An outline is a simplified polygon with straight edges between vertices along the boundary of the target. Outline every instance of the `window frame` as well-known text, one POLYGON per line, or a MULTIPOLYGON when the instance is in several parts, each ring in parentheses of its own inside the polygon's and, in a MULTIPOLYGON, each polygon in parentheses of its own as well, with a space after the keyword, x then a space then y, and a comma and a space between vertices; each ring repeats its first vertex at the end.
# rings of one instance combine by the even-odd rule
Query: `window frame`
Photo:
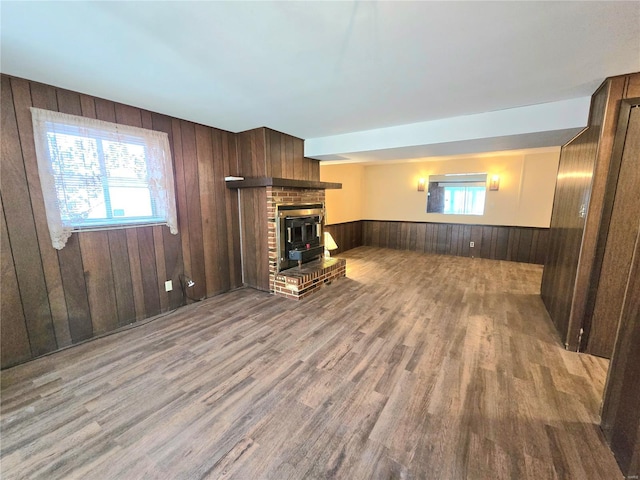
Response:
MULTIPOLYGON (((31 108, 38 166, 49 228, 54 248, 61 249, 72 232, 118 229, 157 225, 168 225, 172 234, 177 234, 177 219, 172 159, 167 133, 39 109, 31 108), (98 173, 93 174, 100 185, 92 192, 99 192, 98 198, 103 202, 104 215, 99 218, 84 218, 80 220, 78 215, 73 216, 74 208, 67 207, 72 197, 59 193, 73 184, 91 195, 91 174, 72 173, 73 164, 65 173, 62 154, 58 153, 57 143, 61 141, 60 135, 90 139, 96 151, 81 150, 82 159, 86 153, 95 158, 98 173), (144 169, 144 178, 113 176, 114 169, 110 169, 105 142, 143 147, 144 169), (140 188, 148 192, 151 215, 121 216, 114 215, 113 195, 116 188, 140 188), (77 181, 64 182, 65 178, 77 181)), ((90 215, 88 208, 82 214, 90 215)))

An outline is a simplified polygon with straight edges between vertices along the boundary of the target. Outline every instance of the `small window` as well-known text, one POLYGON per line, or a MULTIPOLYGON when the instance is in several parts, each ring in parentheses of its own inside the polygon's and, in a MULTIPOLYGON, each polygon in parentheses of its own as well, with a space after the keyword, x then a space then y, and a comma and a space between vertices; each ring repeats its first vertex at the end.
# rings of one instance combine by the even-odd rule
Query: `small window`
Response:
POLYGON ((166 133, 115 124, 92 119, 32 108, 38 166, 52 242, 55 248, 61 249, 72 232, 146 225, 167 224, 173 233, 177 233, 177 229, 172 166, 168 137, 166 133))
POLYGON ((433 175, 429 177, 429 187, 427 203, 427 213, 437 213, 457 215, 483 215, 485 202, 486 190, 486 174, 452 174, 448 175, 433 175))

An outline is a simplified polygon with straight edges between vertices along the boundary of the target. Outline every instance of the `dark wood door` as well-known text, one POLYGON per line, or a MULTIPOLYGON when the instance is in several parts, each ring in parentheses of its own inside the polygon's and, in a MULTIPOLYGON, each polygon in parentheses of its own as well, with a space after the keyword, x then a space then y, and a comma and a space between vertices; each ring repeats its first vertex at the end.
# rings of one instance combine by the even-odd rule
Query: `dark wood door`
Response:
POLYGON ((596 272, 593 279, 595 290, 592 307, 586 318, 584 329, 587 353, 610 358, 613 352, 619 321, 623 306, 625 289, 628 282, 636 238, 640 230, 640 105, 640 99, 623 101, 618 124, 608 187, 609 211, 603 212, 603 220, 601 228, 601 250, 602 260, 600 269, 596 272))

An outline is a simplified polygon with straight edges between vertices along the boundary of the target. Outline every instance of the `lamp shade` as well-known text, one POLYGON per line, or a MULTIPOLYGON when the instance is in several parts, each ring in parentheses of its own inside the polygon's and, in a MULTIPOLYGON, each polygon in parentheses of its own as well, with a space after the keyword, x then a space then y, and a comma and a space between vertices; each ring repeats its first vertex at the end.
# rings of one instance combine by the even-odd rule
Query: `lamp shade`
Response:
POLYGON ((329 232, 324 232, 324 245, 325 249, 330 251, 332 250, 336 250, 338 247, 333 238, 329 232))

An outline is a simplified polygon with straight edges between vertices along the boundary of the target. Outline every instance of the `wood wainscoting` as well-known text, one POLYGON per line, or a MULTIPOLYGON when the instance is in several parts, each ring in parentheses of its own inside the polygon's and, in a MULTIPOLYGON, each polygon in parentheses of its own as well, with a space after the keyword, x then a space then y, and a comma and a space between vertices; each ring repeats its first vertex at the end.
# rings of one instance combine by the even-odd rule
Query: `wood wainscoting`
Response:
POLYGON ((195 298, 208 297, 242 285, 240 260, 237 194, 225 188, 224 175, 238 175, 237 154, 235 134, 98 98, 2 74, 1 174, 2 224, 1 254, 2 258, 1 364, 4 368, 105 333, 185 304, 180 287, 180 274, 189 274, 196 284, 190 295, 195 298), (57 251, 52 246, 47 225, 36 161, 30 110, 31 106, 45 109, 165 132, 169 137, 174 167, 179 234, 171 235, 167 227, 159 226, 93 232, 73 233, 63 250, 57 251), (164 280, 173 280, 174 291, 165 292, 164 280))
POLYGON ((341 253, 343 252, 363 245, 363 221, 353 221, 336 224, 325 225, 324 229, 332 235, 338 247, 338 249, 331 252, 332 255, 341 253))
POLYGON ((539 264, 544 264, 548 243, 548 228, 505 226, 492 226, 440 223, 365 220, 363 224, 363 245, 370 246, 467 257, 474 257, 539 264), (470 246, 473 241, 474 247, 470 246))

